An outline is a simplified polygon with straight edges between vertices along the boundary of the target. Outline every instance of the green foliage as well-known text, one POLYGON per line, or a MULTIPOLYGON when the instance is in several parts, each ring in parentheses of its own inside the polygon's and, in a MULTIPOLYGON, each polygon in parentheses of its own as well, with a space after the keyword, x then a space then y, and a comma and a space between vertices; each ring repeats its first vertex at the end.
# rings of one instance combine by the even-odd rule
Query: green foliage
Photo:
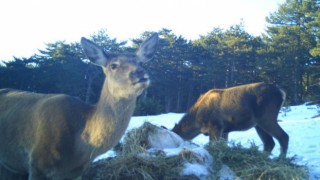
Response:
POLYGON ((146 115, 152 115, 161 114, 159 113, 163 112, 163 108, 159 102, 157 100, 149 98, 145 98, 147 99, 139 100, 138 101, 135 110, 134 115, 139 115, 137 116, 146 115))
MULTIPOLYGON (((246 32, 242 23, 232 26, 228 29, 224 30, 217 28, 195 40, 191 41, 176 35, 171 30, 163 29, 158 32, 160 36, 159 46, 156 55, 150 62, 143 65, 150 75, 152 82, 147 94, 137 105, 136 115, 154 114, 165 112, 185 112, 196 100, 200 95, 212 88, 223 88, 243 84, 262 81, 275 84, 279 86, 286 91, 287 97, 286 104, 299 104, 307 101, 320 99, 320 61, 319 50, 320 4, 314 0, 289 0, 279 6, 278 10, 270 14, 267 18, 268 25, 266 34, 255 37, 246 32)), ((8 87, 37 92, 52 93, 64 93, 79 97, 87 102, 94 103, 98 100, 103 80, 103 74, 99 68, 89 64, 83 54, 79 43, 67 43, 63 41, 48 43, 45 50, 40 50, 41 55, 35 55, 29 58, 15 59, 0 66, 0 88, 8 87)), ((121 53, 134 53, 139 44, 153 32, 143 32, 139 38, 133 39, 133 46, 124 46, 126 41, 117 43, 117 39, 108 37, 106 30, 102 30, 92 35, 91 39, 101 46, 110 54, 121 53)))
POLYGON ((271 73, 276 77, 277 82, 287 90, 288 98, 291 104, 300 104, 313 91, 308 91, 314 82, 311 78, 316 71, 309 69, 320 61, 309 53, 315 50, 318 39, 316 36, 315 30, 319 28, 316 22, 317 15, 320 12, 319 5, 316 0, 290 0, 283 4, 282 4, 277 11, 273 13, 267 18, 267 22, 270 24, 267 29, 268 36, 265 38, 267 47, 270 48, 269 52, 265 52, 275 57, 272 60, 274 69, 271 73), (281 71, 276 70, 281 68, 281 71))
POLYGON ((213 61, 209 66, 208 73, 213 74, 208 77, 215 79, 214 80, 216 87, 228 87, 246 83, 250 82, 254 82, 258 80, 256 72, 257 66, 256 67, 257 55, 254 45, 256 45, 255 38, 244 31, 243 23, 238 25, 232 26, 224 32, 219 29, 215 29, 206 36, 201 37, 200 39, 194 42, 199 46, 202 46, 205 51, 208 51, 209 57, 207 57, 213 61))
MULTIPOLYGON (((35 55, 27 59, 20 59, 16 58, 12 61, 3 63, 6 65, 0 67, 0 88, 13 88, 17 89, 43 93, 62 93, 78 97, 89 103, 94 103, 98 100, 104 77, 102 71, 98 67, 88 64, 88 62, 85 58, 79 43, 72 43, 68 44, 62 41, 60 41, 53 43, 48 43, 45 50, 40 50, 41 55, 35 55)), ((120 52, 124 50, 121 47, 124 43, 116 43, 116 39, 110 39, 104 30, 97 33, 91 37, 99 44, 103 45, 106 49, 110 49, 114 52, 120 52)))

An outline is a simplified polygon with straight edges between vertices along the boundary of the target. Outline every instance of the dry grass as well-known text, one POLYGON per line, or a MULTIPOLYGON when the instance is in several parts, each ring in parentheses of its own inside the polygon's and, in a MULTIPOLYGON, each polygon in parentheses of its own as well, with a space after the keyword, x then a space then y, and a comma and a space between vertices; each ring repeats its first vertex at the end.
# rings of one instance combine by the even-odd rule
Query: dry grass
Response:
POLYGON ((121 153, 124 154, 134 154, 141 153, 146 151, 146 149, 150 148, 147 140, 149 133, 153 133, 156 129, 155 130, 156 126, 148 122, 145 122, 141 127, 133 129, 127 133, 122 144, 121 149, 121 153))
MULTIPOLYGON (((178 172, 181 172, 183 161, 184 161, 180 156, 166 157, 163 155, 158 155, 151 158, 147 158, 137 155, 130 154, 132 155, 121 155, 115 158, 107 160, 100 161, 93 166, 93 169, 95 169, 95 172, 91 172, 88 177, 83 179, 109 180, 123 179, 127 179, 140 180, 145 179, 149 180, 166 179, 177 179, 181 178, 178 172)), ((191 177, 187 179, 196 179, 191 177)))
POLYGON ((265 180, 273 179, 290 180, 299 180, 308 179, 308 171, 306 167, 297 165, 293 163, 296 158, 278 159, 271 159, 268 154, 263 152, 259 151, 256 145, 252 144, 250 148, 245 148, 238 144, 233 144, 232 147, 227 146, 225 142, 217 142, 212 145, 208 145, 207 149, 215 158, 217 165, 225 164, 231 168, 235 173, 239 177, 246 180, 258 180, 256 179, 265 180))
MULTIPOLYGON (((180 173, 183 167, 186 162, 197 162, 201 161, 191 150, 184 149, 176 156, 167 157, 164 152, 160 150, 151 152, 147 151, 149 145, 147 142, 148 133, 153 131, 154 125, 146 122, 141 128, 134 129, 127 133, 122 145, 117 147, 118 151, 116 157, 98 161, 85 173, 82 180, 108 180, 127 179, 138 180, 183 179, 199 179, 194 176, 185 176, 181 177, 180 173)), ((268 155, 262 152, 253 144, 251 148, 245 148, 238 144, 231 147, 227 146, 225 142, 217 142, 213 145, 209 145, 205 147, 214 158, 214 162, 209 179, 219 179, 216 174, 221 168, 223 164, 227 165, 233 170, 238 177, 245 180, 255 180, 260 179, 262 180, 277 179, 281 180, 308 179, 308 173, 306 167, 293 164, 294 158, 279 160, 270 159, 268 155)))
POLYGON ((105 160, 101 160, 93 164, 91 168, 87 171, 83 177, 83 180, 118 180, 122 179, 139 180, 146 180, 179 179, 194 180, 199 178, 192 176, 187 176, 181 177, 180 173, 182 170, 185 162, 190 162, 197 161, 197 157, 193 155, 191 151, 185 150, 181 151, 179 155, 167 157, 164 152, 160 150, 151 153, 147 151, 148 145, 147 140, 148 134, 154 130, 155 126, 149 123, 145 123, 142 127, 134 129, 127 133, 122 144, 118 146, 118 155, 114 158, 110 158, 105 160))

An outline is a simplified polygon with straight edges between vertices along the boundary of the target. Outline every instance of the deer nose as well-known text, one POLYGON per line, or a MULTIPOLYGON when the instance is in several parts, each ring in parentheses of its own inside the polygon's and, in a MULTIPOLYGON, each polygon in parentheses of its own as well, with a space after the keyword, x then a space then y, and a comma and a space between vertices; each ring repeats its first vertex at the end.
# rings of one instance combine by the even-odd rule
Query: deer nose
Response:
POLYGON ((141 68, 140 68, 136 69, 136 70, 131 72, 130 75, 131 78, 136 78, 141 79, 139 78, 144 78, 145 74, 145 70, 141 68))

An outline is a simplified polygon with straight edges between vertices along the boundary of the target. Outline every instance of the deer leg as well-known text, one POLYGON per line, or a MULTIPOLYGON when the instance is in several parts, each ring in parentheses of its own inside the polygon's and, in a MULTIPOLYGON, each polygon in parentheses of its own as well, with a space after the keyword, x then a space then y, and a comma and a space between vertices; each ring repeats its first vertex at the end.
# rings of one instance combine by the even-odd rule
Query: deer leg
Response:
POLYGON ((273 149, 275 145, 275 143, 272 137, 273 136, 271 136, 261 128, 258 126, 255 127, 257 133, 262 141, 264 145, 264 151, 269 152, 267 153, 271 153, 271 152, 273 149))
MULTIPOLYGON (((42 157, 38 155, 37 157, 37 153, 35 151, 33 152, 32 152, 30 161, 29 162, 29 180, 45 180, 50 179, 46 176, 44 168, 46 160, 42 157)), ((46 156, 45 158, 51 158, 46 156)))
POLYGON ((222 133, 222 137, 227 143, 228 141, 228 136, 229 132, 224 132, 222 133))
POLYGON ((222 137, 223 139, 223 131, 222 129, 215 126, 211 127, 209 129, 208 135, 209 134, 210 141, 217 141, 221 139, 222 137))
POLYGON ((47 179, 45 175, 36 167, 33 165, 31 165, 29 173, 29 178, 27 179, 32 180, 45 180, 47 179))
MULTIPOLYGON (((281 158, 285 158, 286 156, 287 151, 288 147, 289 137, 287 133, 282 129, 276 121, 274 122, 270 122, 263 124, 259 124, 259 127, 263 129, 266 132, 272 136, 277 139, 281 147, 281 152, 279 157, 281 158)), ((265 122, 267 122, 266 120, 265 122)))

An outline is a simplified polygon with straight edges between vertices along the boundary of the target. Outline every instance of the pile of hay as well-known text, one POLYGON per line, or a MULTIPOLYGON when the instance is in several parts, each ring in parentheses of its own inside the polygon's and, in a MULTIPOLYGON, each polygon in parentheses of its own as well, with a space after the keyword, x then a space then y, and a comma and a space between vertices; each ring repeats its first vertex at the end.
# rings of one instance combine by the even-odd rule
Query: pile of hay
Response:
POLYGON ((165 179, 187 179, 194 180, 199 178, 193 175, 189 176, 181 176, 181 172, 183 169, 186 162, 199 162, 203 160, 200 158, 191 151, 184 149, 177 155, 171 156, 167 156, 162 150, 158 149, 149 150, 150 146, 148 139, 153 132, 157 130, 158 127, 146 122, 144 125, 139 128, 134 129, 127 133, 123 142, 117 148, 117 157, 105 159, 94 163, 90 169, 85 174, 82 178, 84 180, 94 179, 95 180, 130 179, 137 180, 146 179, 150 180, 165 179))
POLYGON ((143 155, 134 154, 126 155, 121 154, 115 158, 113 158, 99 161, 93 165, 90 171, 82 178, 89 180, 89 179, 102 180, 125 179, 139 180, 146 179, 155 179, 153 180, 162 179, 199 179, 194 176, 187 176, 181 177, 180 173, 183 168, 184 162, 187 161, 183 155, 167 157, 165 155, 161 154, 152 157, 143 157, 143 155))
MULTIPOLYGON (((193 148, 181 148, 186 146, 181 145, 179 140, 172 140, 173 143, 165 144, 171 146, 176 146, 181 149, 180 153, 174 155, 168 156, 164 150, 160 148, 153 148, 151 139, 153 135, 159 133, 159 127, 153 125, 149 123, 146 123, 139 128, 134 129, 127 133, 122 143, 116 148, 116 157, 101 160, 93 163, 91 168, 86 172, 82 179, 85 180, 102 180, 125 179, 141 180, 142 179, 152 180, 169 179, 199 179, 199 177, 194 175, 181 175, 185 167, 186 163, 203 164, 208 168, 208 174, 205 176, 201 176, 201 179, 240 179, 250 180, 263 179, 279 179, 283 180, 302 179, 308 179, 308 172, 306 167, 296 165, 293 163, 294 159, 276 160, 270 159, 268 155, 258 150, 257 146, 253 144, 251 148, 245 148, 238 144, 233 144, 230 148, 224 141, 216 142, 206 146, 206 149, 214 159, 210 161, 204 159, 204 157, 196 153, 193 148)), ((163 143, 160 139, 155 142, 163 143)), ((164 139, 171 138, 166 136, 164 139)))
POLYGON ((220 141, 210 145, 207 145, 207 149, 215 158, 216 164, 214 165, 218 168, 221 167, 225 164, 232 169, 233 172, 239 177, 243 179, 249 180, 266 179, 279 179, 283 180, 302 179, 308 179, 308 171, 306 166, 301 166, 294 164, 295 158, 279 159, 270 159, 268 154, 263 152, 259 151, 257 146, 253 143, 250 148, 245 148, 239 144, 232 144, 230 148, 225 142, 220 141))

